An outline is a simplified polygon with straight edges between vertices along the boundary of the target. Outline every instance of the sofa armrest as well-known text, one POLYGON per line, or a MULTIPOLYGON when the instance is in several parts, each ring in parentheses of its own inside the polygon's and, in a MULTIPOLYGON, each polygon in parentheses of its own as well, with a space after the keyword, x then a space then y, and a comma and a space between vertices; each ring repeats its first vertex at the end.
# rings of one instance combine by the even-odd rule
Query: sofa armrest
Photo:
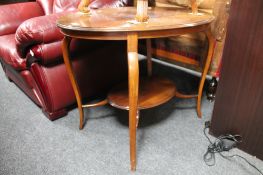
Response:
POLYGON ((95 0, 91 2, 89 6, 91 9, 95 9, 109 7, 117 7, 132 6, 131 2, 133 1, 130 0, 95 0))
POLYGON ((60 16, 64 15, 69 12, 63 12, 61 13, 54 14, 43 16, 42 16, 30 19, 26 21, 20 25, 16 32, 15 38, 16 42, 16 47, 19 55, 23 58, 25 58, 26 54, 27 54, 29 49, 35 45, 42 44, 51 43, 53 42, 62 40, 63 36, 59 29, 56 25, 56 21, 60 16))
MULTIPOLYGON (((63 62, 62 49, 62 40, 54 42, 51 42, 53 43, 34 45, 34 46, 30 48, 30 51, 26 59, 34 58, 33 59, 33 61, 39 62, 42 66, 43 65, 55 64, 59 62, 63 62)), ((70 46, 70 51, 72 59, 73 59, 81 55, 89 53, 106 46, 105 41, 95 40, 92 41, 83 39, 72 39, 70 46)), ((31 62, 32 61, 28 60, 27 59, 27 63, 29 63, 28 68, 31 62)))
POLYGON ((28 19, 35 17, 44 15, 44 13, 42 9, 38 3, 36 2, 27 2, 25 3, 20 3, 5 5, 0 6, 0 36, 2 35, 13 34, 21 23, 28 19))

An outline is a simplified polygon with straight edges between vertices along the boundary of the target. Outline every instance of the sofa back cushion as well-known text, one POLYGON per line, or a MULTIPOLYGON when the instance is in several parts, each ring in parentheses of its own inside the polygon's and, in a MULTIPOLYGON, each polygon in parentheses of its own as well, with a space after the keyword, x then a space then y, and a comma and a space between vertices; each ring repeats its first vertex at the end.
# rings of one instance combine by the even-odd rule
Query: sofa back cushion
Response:
POLYGON ((55 0, 36 0, 41 6, 42 7, 45 14, 46 15, 52 14, 53 12, 53 1, 55 0))
POLYGON ((78 6, 81 0, 54 0, 53 5, 53 13, 57 13, 65 11, 71 11, 77 9, 78 6))
POLYGON ((52 14, 53 13, 57 13, 65 11, 71 11, 77 9, 78 6, 81 0, 36 0, 41 6, 42 7, 45 14, 46 15, 52 14))
MULTIPOLYGON (((36 0, 40 5, 42 7, 45 14, 46 15, 48 15, 54 13, 58 13, 66 11, 72 11, 77 9, 79 4, 82 1, 80 0, 36 0)), ((111 7, 131 6, 133 5, 133 0, 90 0, 90 4, 89 7, 92 8, 111 7)))

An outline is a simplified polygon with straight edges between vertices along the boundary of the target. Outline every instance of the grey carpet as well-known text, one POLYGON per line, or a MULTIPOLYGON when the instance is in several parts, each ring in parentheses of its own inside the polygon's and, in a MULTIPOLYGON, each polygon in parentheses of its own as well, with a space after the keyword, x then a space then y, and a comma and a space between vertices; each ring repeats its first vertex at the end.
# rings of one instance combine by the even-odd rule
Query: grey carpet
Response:
MULTIPOLYGON (((102 175, 112 174, 121 175, 130 174, 147 175, 174 174, 219 175, 223 174, 228 175, 234 175, 259 174, 242 160, 238 159, 226 160, 217 155, 216 158, 216 165, 212 167, 207 166, 203 161, 203 155, 207 149, 208 143, 203 134, 204 121, 211 119, 213 104, 203 98, 202 106, 203 118, 198 120, 195 110, 195 100, 188 99, 184 100, 175 98, 163 105, 149 110, 142 111, 141 118, 137 134, 137 171, 134 173, 130 172, 128 122, 127 111, 120 110, 107 106, 85 110, 85 114, 87 121, 83 130, 78 130, 78 111, 75 109, 69 112, 67 116, 53 122, 49 121, 42 113, 40 109, 16 86, 8 81, 1 68, 0 73, 0 175, 94 175, 102 175)), ((172 78, 176 83, 179 89, 190 93, 196 86, 197 79, 193 76, 174 69, 157 64, 154 64, 154 69, 156 74, 161 74, 172 78)), ((263 162, 256 158, 237 149, 233 149, 230 154, 236 153, 245 157, 263 171, 263 162)))

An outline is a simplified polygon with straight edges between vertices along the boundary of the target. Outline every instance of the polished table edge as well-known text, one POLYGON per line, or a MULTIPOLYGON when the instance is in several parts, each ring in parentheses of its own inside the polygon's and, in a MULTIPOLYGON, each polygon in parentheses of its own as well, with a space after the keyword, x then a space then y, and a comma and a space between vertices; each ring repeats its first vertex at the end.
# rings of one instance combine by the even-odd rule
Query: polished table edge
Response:
MULTIPOLYGON (((205 32, 210 26, 210 24, 203 24, 201 25, 192 27, 188 27, 182 28, 161 30, 141 31, 136 31, 137 34, 139 39, 163 38, 168 37, 175 36, 192 33, 201 32, 205 32)), ((99 40, 127 40, 127 36, 130 32, 131 33, 135 31, 128 32, 130 31, 120 32, 105 32, 85 31, 74 31, 70 29, 67 29, 61 28, 61 32, 65 35, 70 37, 82 39, 99 40)))

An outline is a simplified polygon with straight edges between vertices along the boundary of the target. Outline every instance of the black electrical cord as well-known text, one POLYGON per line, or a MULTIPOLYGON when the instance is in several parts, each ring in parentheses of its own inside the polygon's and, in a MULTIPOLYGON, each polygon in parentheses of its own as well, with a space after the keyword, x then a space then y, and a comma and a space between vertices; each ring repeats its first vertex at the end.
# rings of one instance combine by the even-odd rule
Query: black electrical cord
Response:
POLYGON ((262 175, 263 175, 263 174, 256 166, 251 163, 245 158, 241 156, 236 154, 228 156, 222 154, 222 152, 225 152, 230 150, 236 146, 236 144, 242 141, 240 135, 226 135, 218 137, 213 143, 206 133, 206 128, 207 130, 210 126, 210 124, 211 123, 207 122, 205 123, 205 127, 203 131, 205 136, 209 142, 210 143, 206 152, 203 157, 205 163, 209 166, 214 166, 215 164, 215 154, 218 153, 219 153, 220 156, 226 159, 231 158, 238 157, 242 159, 248 163, 248 164, 254 168, 262 175), (231 140, 229 142, 225 142, 227 138, 231 140))

